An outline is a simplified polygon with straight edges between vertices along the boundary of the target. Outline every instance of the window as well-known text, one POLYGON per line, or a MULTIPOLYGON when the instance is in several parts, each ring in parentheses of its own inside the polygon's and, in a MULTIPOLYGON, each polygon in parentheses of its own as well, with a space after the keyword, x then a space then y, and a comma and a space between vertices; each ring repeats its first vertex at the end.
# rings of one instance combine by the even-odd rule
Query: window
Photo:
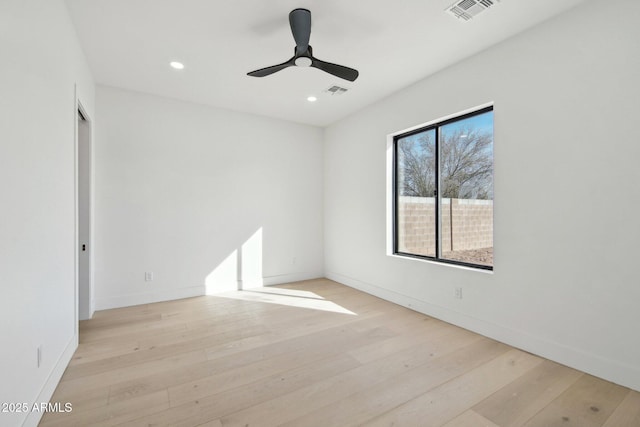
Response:
POLYGON ((393 254, 403 255, 490 270, 493 270, 493 106, 450 119, 393 137, 393 254))

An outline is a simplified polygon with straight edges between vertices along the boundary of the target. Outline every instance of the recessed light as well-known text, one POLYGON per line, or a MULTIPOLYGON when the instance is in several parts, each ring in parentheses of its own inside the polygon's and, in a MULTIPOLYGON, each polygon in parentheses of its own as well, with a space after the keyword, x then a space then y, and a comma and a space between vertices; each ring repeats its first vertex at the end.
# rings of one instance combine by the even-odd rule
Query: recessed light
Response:
POLYGON ((170 66, 175 69, 181 70, 184 69, 184 64, 180 62, 175 61, 171 61, 173 62, 170 62, 170 66))
POLYGON ((314 96, 309 96, 308 98, 307 96, 307 101, 312 102, 318 101, 316 100, 318 99, 314 96))

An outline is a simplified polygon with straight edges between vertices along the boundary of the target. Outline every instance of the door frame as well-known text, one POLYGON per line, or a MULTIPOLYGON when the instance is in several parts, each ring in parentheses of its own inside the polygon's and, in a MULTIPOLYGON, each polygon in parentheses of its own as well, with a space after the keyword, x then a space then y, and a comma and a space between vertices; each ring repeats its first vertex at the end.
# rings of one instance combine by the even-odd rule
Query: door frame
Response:
POLYGON ((74 189, 75 211, 75 300, 75 322, 76 334, 79 334, 79 321, 91 318, 95 310, 94 279, 94 222, 94 217, 95 213, 94 204, 94 177, 95 173, 94 162, 94 130, 93 121, 78 96, 76 87, 75 107, 74 112, 74 127, 75 131, 74 142, 74 189), (78 114, 82 114, 89 128, 89 202, 89 248, 88 259, 89 267, 87 288, 89 295, 89 305, 87 314, 81 317, 80 308, 80 257, 81 253, 80 232, 80 211, 79 174, 80 159, 79 152, 79 127, 78 123, 79 119, 78 114))

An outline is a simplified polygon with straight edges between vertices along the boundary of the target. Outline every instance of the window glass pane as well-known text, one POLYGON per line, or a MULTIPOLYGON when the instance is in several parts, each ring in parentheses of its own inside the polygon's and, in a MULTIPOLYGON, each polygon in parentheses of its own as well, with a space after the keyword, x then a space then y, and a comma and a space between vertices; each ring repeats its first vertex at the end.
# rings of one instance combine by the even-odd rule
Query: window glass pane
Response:
POLYGON ((435 200, 434 196, 435 186, 435 130, 433 129, 405 137, 397 140, 397 177, 396 184, 397 204, 396 219, 398 252, 435 257, 436 253, 435 224, 435 200))
POLYGON ((493 112, 491 111, 450 123, 440 127, 440 171, 442 258, 480 265, 493 266, 493 112))

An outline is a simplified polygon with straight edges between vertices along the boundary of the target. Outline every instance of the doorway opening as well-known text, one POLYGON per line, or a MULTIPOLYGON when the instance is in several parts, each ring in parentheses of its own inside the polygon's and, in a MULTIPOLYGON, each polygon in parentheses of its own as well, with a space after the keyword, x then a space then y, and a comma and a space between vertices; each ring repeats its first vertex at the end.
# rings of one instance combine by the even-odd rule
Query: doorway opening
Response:
POLYGON ((77 235, 78 297, 78 314, 79 320, 91 319, 94 311, 93 294, 92 254, 93 250, 92 233, 92 154, 91 123, 81 105, 78 103, 77 118, 77 205, 78 230, 77 235))

